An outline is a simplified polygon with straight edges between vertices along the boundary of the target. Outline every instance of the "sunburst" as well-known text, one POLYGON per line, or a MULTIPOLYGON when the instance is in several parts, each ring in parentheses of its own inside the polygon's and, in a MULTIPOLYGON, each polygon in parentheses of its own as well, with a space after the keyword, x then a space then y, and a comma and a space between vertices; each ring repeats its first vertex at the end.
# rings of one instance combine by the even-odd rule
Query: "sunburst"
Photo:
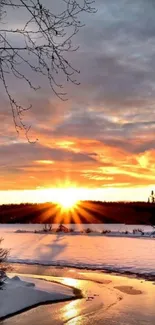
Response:
MULTIPOLYGON (((95 215, 97 212, 95 208, 94 210, 94 205, 87 202, 82 202, 80 199, 79 190, 78 192, 77 188, 72 187, 70 188, 59 188, 59 190, 55 192, 55 197, 51 199, 51 203, 46 203, 40 215, 40 221, 43 223, 49 223, 49 222, 57 224, 62 223, 69 224, 73 223, 77 224, 86 223, 98 223, 98 221, 95 215)), ((46 191, 50 191, 50 189, 46 191)))

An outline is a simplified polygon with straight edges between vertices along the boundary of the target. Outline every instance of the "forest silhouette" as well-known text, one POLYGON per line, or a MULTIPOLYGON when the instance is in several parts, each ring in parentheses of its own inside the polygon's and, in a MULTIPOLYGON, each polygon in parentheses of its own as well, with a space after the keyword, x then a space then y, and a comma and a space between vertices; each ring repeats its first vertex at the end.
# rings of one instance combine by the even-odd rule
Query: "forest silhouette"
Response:
POLYGON ((57 223, 62 223, 66 224, 71 223, 73 224, 78 223, 84 224, 107 223, 115 223, 138 224, 142 224, 155 225, 155 203, 143 202, 112 202, 90 201, 80 201, 71 209, 64 209, 58 204, 49 202, 45 203, 33 203, 16 204, 0 205, 0 223, 41 223, 43 224, 48 223, 52 224, 57 223))

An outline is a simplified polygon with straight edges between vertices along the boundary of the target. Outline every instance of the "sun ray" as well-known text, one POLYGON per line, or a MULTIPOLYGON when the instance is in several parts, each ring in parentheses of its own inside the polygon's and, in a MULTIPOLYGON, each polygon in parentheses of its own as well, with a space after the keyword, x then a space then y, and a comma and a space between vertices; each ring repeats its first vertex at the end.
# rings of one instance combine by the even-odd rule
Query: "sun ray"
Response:
POLYGON ((50 221, 50 220, 54 219, 51 217, 54 217, 57 212, 58 206, 57 208, 56 204, 45 204, 45 209, 44 207, 43 211, 40 211, 40 221, 43 223, 49 223, 50 221))
POLYGON ((86 211, 84 206, 82 207, 83 206, 79 206, 79 209, 80 213, 82 216, 84 220, 84 222, 89 223, 98 223, 96 217, 91 214, 90 212, 86 211))

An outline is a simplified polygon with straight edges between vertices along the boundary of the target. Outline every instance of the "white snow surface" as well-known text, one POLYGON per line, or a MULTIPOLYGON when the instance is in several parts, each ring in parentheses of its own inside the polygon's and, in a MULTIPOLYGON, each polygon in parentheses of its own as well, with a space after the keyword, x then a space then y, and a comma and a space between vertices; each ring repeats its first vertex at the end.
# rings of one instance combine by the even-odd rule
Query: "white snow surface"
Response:
POLYGON ((68 287, 58 284, 50 282, 29 277, 28 279, 23 276, 19 276, 21 277, 15 276, 11 277, 9 276, 6 281, 4 287, 3 285, 3 290, 0 290, 0 318, 10 315, 25 309, 26 308, 31 307, 37 304, 45 302, 50 302, 59 300, 63 300, 74 297, 72 289, 68 287))
POLYGON ((104 269, 121 272, 128 271, 135 273, 147 273, 155 275, 155 259, 153 258, 155 255, 155 238, 136 238, 114 237, 109 237, 98 235, 80 235, 54 234, 14 233, 1 232, 0 236, 4 238, 2 245, 10 250, 9 262, 15 262, 32 264, 53 265, 95 269, 104 269))

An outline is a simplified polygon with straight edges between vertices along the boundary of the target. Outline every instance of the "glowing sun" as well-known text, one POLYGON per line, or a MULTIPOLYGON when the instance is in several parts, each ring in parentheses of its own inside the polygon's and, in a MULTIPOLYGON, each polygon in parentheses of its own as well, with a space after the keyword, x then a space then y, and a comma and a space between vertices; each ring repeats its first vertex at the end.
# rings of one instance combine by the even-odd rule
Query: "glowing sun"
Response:
POLYGON ((77 196, 76 196, 74 191, 71 189, 66 189, 64 190, 63 190, 59 197, 60 198, 56 198, 58 199, 56 200, 58 204, 60 204, 62 208, 67 209, 71 209, 75 207, 78 202, 78 200, 77 196))

